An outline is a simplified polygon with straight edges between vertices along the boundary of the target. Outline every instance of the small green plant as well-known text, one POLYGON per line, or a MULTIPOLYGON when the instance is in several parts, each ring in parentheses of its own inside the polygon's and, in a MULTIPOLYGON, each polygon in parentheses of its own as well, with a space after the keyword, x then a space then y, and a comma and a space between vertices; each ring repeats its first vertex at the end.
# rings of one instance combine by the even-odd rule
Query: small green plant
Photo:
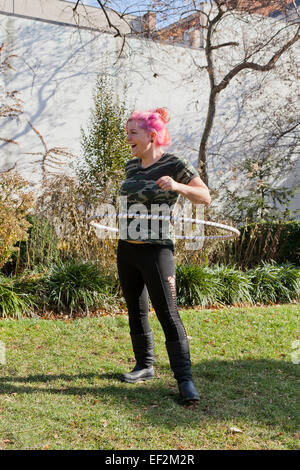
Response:
POLYGON ((248 271, 247 275, 251 283, 251 294, 255 303, 284 302, 289 302, 298 298, 299 300, 300 292, 300 272, 291 265, 279 266, 274 263, 262 263, 262 265, 248 271))
POLYGON ((14 274, 22 272, 26 270, 32 270, 38 267, 51 266, 51 263, 55 262, 58 255, 57 245, 58 241, 56 233, 54 228, 47 219, 39 215, 32 214, 28 214, 26 219, 30 224, 28 231, 28 239, 24 241, 18 242, 16 246, 19 250, 12 254, 11 260, 4 265, 3 270, 6 274, 14 273, 14 274))
POLYGON ((282 303, 285 302, 290 302, 293 300, 300 300, 300 269, 295 269, 293 265, 285 265, 280 267, 279 280, 278 286, 280 286, 277 291, 277 301, 282 303))
POLYGON ((218 284, 213 272, 211 270, 210 272, 199 266, 189 265, 179 265, 176 269, 176 277, 177 299, 179 305, 193 306, 197 305, 206 306, 211 305, 218 302, 218 284))
POLYGON ((244 272, 233 267, 222 265, 217 265, 212 268, 206 268, 206 271, 211 273, 211 274, 215 279, 218 287, 217 292, 217 298, 220 303, 224 305, 230 305, 245 302, 252 303, 252 299, 250 291, 250 282, 248 278, 244 272))
POLYGON ((0 317, 5 317, 20 318, 25 314, 32 313, 33 309, 36 305, 35 298, 33 294, 25 293, 23 289, 18 286, 15 279, 11 277, 7 277, 0 275, 0 317))
POLYGON ((54 304, 57 310, 70 310, 71 316, 74 310, 88 313, 90 308, 96 306, 99 302, 99 295, 104 294, 106 285, 104 277, 101 273, 96 265, 90 262, 79 262, 71 261, 64 263, 59 263, 52 271, 49 277, 48 282, 49 301, 54 304))
POLYGON ((111 78, 104 74, 100 74, 97 78, 95 88, 93 92, 93 107, 90 114, 90 118, 87 126, 87 130, 81 129, 81 142, 83 158, 76 170, 81 182, 90 183, 93 187, 95 194, 101 195, 104 190, 109 193, 107 202, 114 199, 117 192, 124 177, 124 170, 126 161, 130 158, 130 148, 126 140, 126 131, 125 127, 129 114, 126 106, 125 99, 121 100, 116 94, 111 82, 111 78))

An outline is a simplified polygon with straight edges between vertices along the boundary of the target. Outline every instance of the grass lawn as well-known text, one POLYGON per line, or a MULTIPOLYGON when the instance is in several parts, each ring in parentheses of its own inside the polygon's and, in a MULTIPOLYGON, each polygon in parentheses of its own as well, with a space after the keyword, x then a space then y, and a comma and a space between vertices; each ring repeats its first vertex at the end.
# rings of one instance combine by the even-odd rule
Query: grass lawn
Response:
POLYGON ((169 367, 162 330, 154 313, 149 316, 156 342, 156 378, 152 381, 133 385, 120 382, 120 374, 130 369, 134 363, 128 331, 128 319, 126 315, 108 316, 71 320, 46 320, 40 319, 0 320, 0 340, 4 342, 6 351, 6 362, 0 366, 0 449, 164 449, 190 450, 195 449, 300 449, 300 410, 299 389, 300 365, 292 362, 292 342, 300 339, 299 321, 300 305, 292 304, 268 307, 232 308, 220 310, 182 310, 181 314, 190 338, 194 380, 201 399, 199 406, 185 407, 178 404, 177 386, 169 367))

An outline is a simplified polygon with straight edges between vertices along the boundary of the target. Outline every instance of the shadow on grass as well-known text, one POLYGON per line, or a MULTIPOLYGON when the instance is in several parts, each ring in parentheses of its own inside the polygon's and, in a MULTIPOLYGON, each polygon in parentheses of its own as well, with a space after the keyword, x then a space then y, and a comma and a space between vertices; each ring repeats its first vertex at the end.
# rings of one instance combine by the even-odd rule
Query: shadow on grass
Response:
MULTIPOLYGON (((0 377, 0 394, 27 394, 42 393, 72 396, 88 396, 107 406, 118 408, 128 415, 139 412, 143 412, 143 418, 152 425, 167 424, 172 428, 182 423, 196 424, 205 418, 219 421, 241 418, 273 426, 280 425, 282 430, 296 431, 299 424, 299 403, 297 409, 300 366, 292 363, 262 359, 260 360, 238 360, 228 361, 216 360, 200 362, 193 367, 194 380, 201 399, 199 405, 186 409, 181 406, 176 406, 179 400, 176 382, 165 377, 134 385, 119 382, 121 375, 116 373, 92 373, 45 375, 39 375, 0 377), (88 385, 71 385, 78 380, 88 381, 88 385), (49 384, 49 387, 32 386, 32 384, 49 384), (59 387, 56 381, 63 382, 59 387), (103 379, 103 386, 98 383, 103 379)), ((156 372, 167 372, 168 366, 156 366, 156 372)))

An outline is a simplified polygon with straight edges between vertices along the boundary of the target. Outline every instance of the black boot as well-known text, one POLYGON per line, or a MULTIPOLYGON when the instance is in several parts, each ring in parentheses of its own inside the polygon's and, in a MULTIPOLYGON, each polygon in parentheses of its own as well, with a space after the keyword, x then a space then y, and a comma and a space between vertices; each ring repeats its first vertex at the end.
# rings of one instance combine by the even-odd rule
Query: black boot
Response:
POLYGON ((122 381, 130 383, 134 383, 140 381, 150 380, 154 378, 154 371, 153 367, 154 357, 154 343, 153 334, 151 330, 149 333, 145 334, 131 335, 132 344, 136 362, 134 369, 130 372, 122 375, 122 381))
POLYGON ((194 386, 192 379, 189 346, 188 340, 179 340, 177 341, 166 341, 166 346, 170 362, 171 369, 173 370, 174 376, 177 381, 180 395, 180 397, 183 403, 199 401, 199 396, 194 386))

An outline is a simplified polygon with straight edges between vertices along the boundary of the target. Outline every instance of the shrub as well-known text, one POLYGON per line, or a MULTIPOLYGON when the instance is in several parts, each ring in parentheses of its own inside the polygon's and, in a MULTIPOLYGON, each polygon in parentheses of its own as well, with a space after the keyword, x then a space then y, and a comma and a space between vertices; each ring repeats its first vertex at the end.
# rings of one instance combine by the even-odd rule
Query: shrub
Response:
POLYGON ((178 265, 176 268, 176 277, 177 301, 179 305, 193 306, 197 305, 206 306, 213 304, 217 302, 218 283, 214 275, 213 271, 208 271, 199 266, 189 265, 178 265))
POLYGON ((18 286, 14 278, 10 278, 0 275, 0 317, 13 317, 20 318, 25 314, 32 313, 33 309, 36 305, 35 298, 32 294, 25 293, 23 289, 18 286))
POLYGON ((26 218, 30 225, 28 232, 28 239, 17 243, 16 246, 19 250, 13 253, 10 260, 4 265, 3 270, 6 274, 21 272, 25 270, 32 270, 37 267, 42 266, 49 266, 57 259, 58 253, 57 245, 58 241, 55 230, 48 220, 38 215, 28 214, 26 218))
POLYGON ((56 309, 70 310, 71 316, 74 310, 88 313, 90 308, 96 306, 99 302, 99 294, 104 293, 106 284, 105 279, 96 265, 90 262, 72 262, 61 263, 52 270, 47 283, 48 289, 49 301, 54 305, 56 309))
POLYGON ((272 264, 263 263, 262 265, 248 271, 247 275, 251 282, 251 294, 255 303, 285 302, 289 302, 300 298, 300 272, 291 265, 279 266, 274 263, 272 264))
POLYGON ((280 267, 279 280, 277 292, 277 302, 289 302, 293 300, 300 300, 300 269, 295 269, 293 265, 286 265, 280 267))
POLYGON ((14 173, 1 173, 0 176, 0 269, 8 261, 14 251, 18 250, 14 245, 19 241, 28 239, 27 229, 29 228, 30 224, 26 219, 26 215, 33 206, 34 202, 32 193, 27 191, 27 187, 28 183, 20 176, 14 173))
POLYGON ((118 191, 125 174, 125 164, 131 157, 130 147, 126 140, 126 132, 125 125, 130 113, 129 112, 126 105, 126 92, 125 88, 123 101, 117 96, 110 77, 104 74, 98 75, 93 93, 93 107, 91 110, 86 132, 81 127, 81 142, 83 157, 76 169, 77 174, 80 178, 80 182, 89 182, 93 187, 95 194, 100 195, 105 190, 107 194, 107 202, 113 202, 118 191))
POLYGON ((225 305, 229 305, 243 302, 252 303, 252 299, 250 291, 250 281, 245 273, 232 267, 221 265, 217 265, 212 268, 207 268, 207 271, 211 273, 215 278, 218 287, 217 292, 217 298, 219 302, 225 305))
POLYGON ((179 265, 176 270, 177 280, 177 296, 179 305, 190 306, 200 305, 203 307, 220 304, 225 305, 231 305, 239 303, 262 303, 289 302, 300 299, 300 271, 291 265, 278 266, 280 265, 263 263, 262 265, 244 272, 231 267, 217 265, 212 267, 205 267, 190 265, 179 265))
POLYGON ((178 303, 182 305, 189 305, 187 306, 199 305, 206 307, 212 305, 221 304, 225 305, 243 302, 252 302, 250 291, 250 281, 244 273, 233 268, 224 266, 204 267, 191 265, 177 266, 177 289, 178 303))
POLYGON ((300 222, 296 221, 288 222, 279 221, 277 222, 265 222, 249 224, 240 228, 241 236, 236 240, 222 243, 215 247, 214 251, 210 256, 210 262, 214 263, 218 262, 233 265, 237 265, 243 268, 251 268, 262 262, 274 261, 279 264, 285 263, 289 263, 300 266, 300 222))
POLYGON ((101 196, 96 196, 91 183, 81 183, 75 178, 69 177, 65 175, 59 175, 47 180, 43 193, 37 200, 37 213, 52 223, 57 234, 58 240, 57 248, 59 252, 59 257, 62 261, 73 260, 92 260, 96 262, 100 260, 105 269, 109 269, 114 263, 116 256, 116 250, 117 240, 113 239, 99 240, 95 234, 95 230, 89 223, 89 217, 99 212, 97 207, 107 200, 107 194, 104 190, 101 196))

